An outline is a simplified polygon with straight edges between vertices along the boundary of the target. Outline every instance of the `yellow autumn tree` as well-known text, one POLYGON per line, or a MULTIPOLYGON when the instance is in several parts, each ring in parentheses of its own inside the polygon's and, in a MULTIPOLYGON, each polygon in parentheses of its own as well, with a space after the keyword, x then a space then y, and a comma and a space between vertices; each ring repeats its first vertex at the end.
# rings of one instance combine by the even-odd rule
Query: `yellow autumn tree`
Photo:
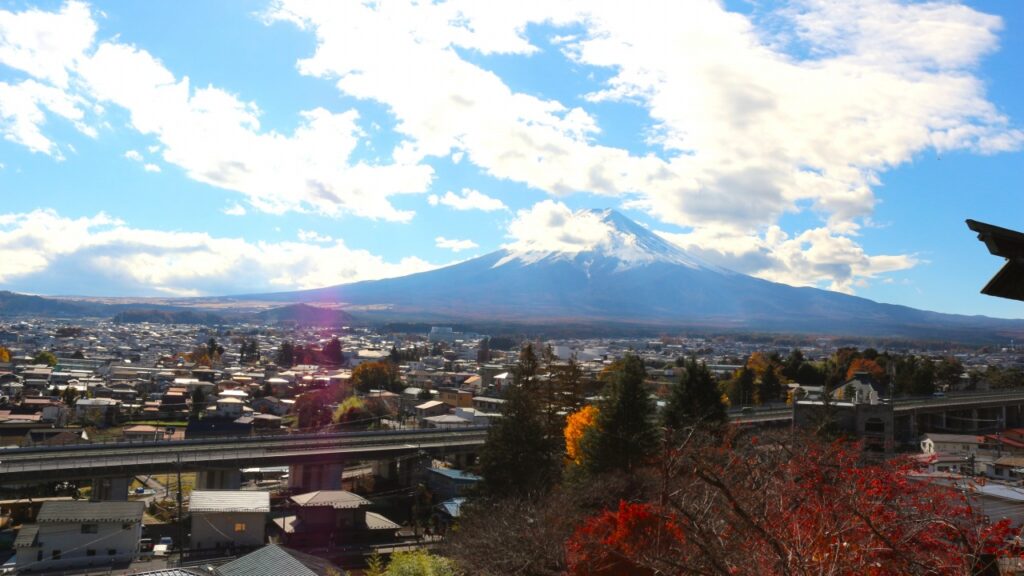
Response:
POLYGON ((588 405, 580 410, 568 416, 564 431, 564 435, 566 444, 566 451, 569 459, 579 465, 582 461, 583 456, 580 444, 586 432, 596 424, 598 409, 594 406, 588 405))
POLYGON ((10 352, 7 348, 0 346, 0 362, 10 362, 10 352))

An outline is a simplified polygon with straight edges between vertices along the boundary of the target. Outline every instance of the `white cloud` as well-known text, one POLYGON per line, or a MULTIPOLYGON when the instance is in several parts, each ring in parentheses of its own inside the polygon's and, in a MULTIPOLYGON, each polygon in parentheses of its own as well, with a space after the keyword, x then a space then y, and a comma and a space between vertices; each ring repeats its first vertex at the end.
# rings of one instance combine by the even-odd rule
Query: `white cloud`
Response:
POLYGON ((137 150, 131 149, 124 153, 124 158, 134 161, 140 162, 143 161, 143 157, 137 150))
POLYGON ((101 44, 92 56, 77 69, 95 98, 116 104, 130 111, 132 126, 141 133, 156 136, 163 146, 162 159, 183 168, 191 179, 244 194, 252 206, 265 211, 310 210, 334 216, 344 211, 366 217, 407 222, 413 213, 396 209, 388 199, 395 194, 424 192, 432 179, 432 169, 427 165, 403 164, 372 165, 362 162, 346 163, 362 135, 355 110, 335 114, 322 108, 301 112, 302 122, 290 136, 260 129, 259 107, 215 87, 193 89, 187 77, 179 80, 149 53, 130 46, 109 42, 101 44))
POLYGON ((241 204, 235 203, 222 211, 223 214, 231 216, 242 216, 247 213, 246 209, 241 204))
POLYGON ((161 172, 161 168, 157 165, 152 163, 147 163, 144 165, 144 169, 146 172, 159 173, 161 172))
POLYGON ((463 188, 460 194, 456 194, 451 191, 447 191, 443 196, 431 195, 428 198, 428 203, 433 206, 439 205, 444 205, 460 211, 479 210, 487 212, 501 210, 507 210, 508 208, 501 200, 486 195, 476 190, 468 188, 463 188))
POLYGON ((156 58, 144 50, 113 40, 94 45, 96 26, 87 4, 69 1, 60 12, 52 13, 32 9, 21 12, 0 11, 0 62, 34 77, 17 83, 0 82, 0 134, 31 149, 61 158, 59 147, 42 133, 47 111, 71 120, 82 133, 95 138, 97 131, 85 122, 85 108, 102 115, 106 103, 127 109, 133 129, 158 138, 165 161, 183 168, 187 176, 203 183, 242 193, 256 209, 278 213, 294 209, 336 215, 345 212, 376 219, 408 221, 414 213, 396 208, 388 198, 398 194, 426 192, 434 175, 430 166, 413 162, 378 164, 349 160, 362 136, 357 110, 335 113, 319 107, 301 112, 298 127, 289 135, 260 128, 258 107, 214 86, 193 88, 187 77, 178 78, 156 58))
MULTIPOLYGON (((391 202, 396 195, 427 192, 435 174, 427 162, 439 157, 555 196, 583 192, 609 196, 663 221, 692 229, 692 236, 766 240, 784 213, 812 210, 823 218, 822 233, 788 231, 787 240, 766 248, 778 264, 764 268, 781 271, 802 261, 782 254, 802 238, 821 249, 814 258, 835 258, 831 279, 827 261, 802 262, 818 271, 801 280, 853 286, 858 275, 913 262, 863 261, 854 237, 872 215, 882 175, 928 150, 986 153, 1020 149, 1024 136, 987 98, 978 67, 982 57, 996 49, 1002 20, 952 2, 794 0, 775 10, 758 8, 750 15, 728 12, 719 0, 650 0, 632 3, 590 1, 487 3, 469 1, 353 3, 280 0, 266 16, 268 21, 290 21, 317 37, 316 51, 297 63, 299 73, 332 81, 343 94, 384 105, 393 117, 399 143, 382 164, 356 160, 355 151, 366 139, 357 110, 302 110, 291 133, 263 128, 258 105, 215 86, 194 87, 183 70, 171 71, 150 52, 112 39, 96 44, 96 23, 87 5, 71 1, 58 11, 0 11, 0 62, 27 77, 0 82, 0 132, 8 140, 60 159, 63 147, 44 131, 48 117, 63 118, 89 137, 97 134, 89 122, 112 105, 126 109, 133 129, 156 140, 163 161, 182 168, 188 178, 240 194, 254 209, 277 213, 293 210, 407 221, 414 215, 391 202), (550 36, 580 79, 602 78, 580 93, 518 91, 477 56, 498 54, 524 59, 542 50, 525 35, 528 27, 541 22, 554 26, 550 36), (656 152, 641 155, 603 141, 606 104, 640 108, 646 124, 635 129, 656 152)), ((427 198, 434 205, 479 207, 465 190, 427 198)))
MULTIPOLYGON (((824 236, 814 235, 814 245, 837 247, 841 244, 862 254, 854 258, 849 250, 820 250, 816 254, 837 258, 832 282, 839 287, 849 288, 849 278, 889 266, 851 264, 850 260, 865 256, 852 237, 870 217, 876 203, 874 190, 884 173, 927 149, 957 149, 986 153, 1021 148, 1024 137, 985 97, 984 85, 974 70, 981 57, 995 49, 1001 20, 950 2, 909 3, 891 0, 821 1, 797 0, 773 12, 755 11, 755 17, 729 12, 716 0, 634 2, 521 2, 494 9, 492 4, 451 0, 439 3, 377 3, 357 6, 282 0, 269 18, 294 22, 317 35, 317 51, 298 63, 301 73, 333 80, 342 93, 386 104, 405 140, 396 156, 417 162, 426 156, 464 158, 491 176, 522 183, 555 195, 580 191, 623 197, 626 206, 645 210, 660 220, 694 229, 705 236, 764 238, 784 213, 813 209, 826 221, 824 236), (578 65, 612 72, 611 78, 585 96, 585 104, 571 107, 552 99, 514 91, 497 75, 460 53, 472 51, 524 56, 540 49, 530 44, 523 30, 531 23, 572 24, 572 35, 552 35, 567 57, 578 65), (624 149, 600 145, 601 129, 588 103, 615 102, 640 107, 649 115, 648 141, 659 154, 637 156, 624 149), (388 50, 366 50, 361 48, 382 43, 388 50)), ((807 277, 827 276, 827 263, 814 263, 815 271, 807 277)), ((912 256, 895 256, 901 260, 891 266, 912 265, 912 256)))
POLYGON ((69 1, 57 12, 48 12, 33 8, 19 13, 0 11, 0 63, 26 73, 39 80, 63 89, 69 85, 69 71, 92 44, 97 27, 91 16, 88 5, 77 1, 69 1))
POLYGON ((515 252, 546 252, 553 251, 573 253, 591 249, 607 241, 614 229, 600 218, 599 214, 589 211, 573 211, 563 203, 545 199, 528 209, 517 211, 516 218, 508 225, 508 235, 514 241, 502 247, 515 252))
POLYGON ((122 221, 104 214, 76 219, 63 217, 53 210, 38 210, 28 213, 0 214, 0 250, 4 255, 4 265, 0 271, 0 283, 10 286, 44 276, 51 281, 66 286, 79 285, 81 277, 90 277, 93 291, 101 293, 115 285, 121 293, 148 294, 234 294, 264 291, 312 288, 362 280, 396 276, 432 269, 434 265, 413 257, 390 262, 365 250, 350 249, 340 239, 322 245, 300 242, 250 242, 240 238, 214 237, 206 233, 172 232, 132 228, 122 221))
POLYGON ((314 231, 310 231, 299 229, 297 236, 301 242, 309 242, 328 243, 333 241, 332 237, 328 235, 322 235, 314 231))
POLYGON ((777 226, 772 226, 762 235, 741 235, 724 230, 716 231, 704 229, 682 234, 659 232, 660 235, 696 257, 719 266, 773 281, 800 286, 812 286, 850 293, 883 274, 911 268, 921 261, 914 255, 869 255, 849 237, 837 234, 824 227, 806 230, 792 238, 777 226))
POLYGON ((465 250, 474 249, 480 246, 472 240, 464 239, 448 239, 442 236, 435 237, 435 245, 439 248, 448 249, 456 253, 465 250))

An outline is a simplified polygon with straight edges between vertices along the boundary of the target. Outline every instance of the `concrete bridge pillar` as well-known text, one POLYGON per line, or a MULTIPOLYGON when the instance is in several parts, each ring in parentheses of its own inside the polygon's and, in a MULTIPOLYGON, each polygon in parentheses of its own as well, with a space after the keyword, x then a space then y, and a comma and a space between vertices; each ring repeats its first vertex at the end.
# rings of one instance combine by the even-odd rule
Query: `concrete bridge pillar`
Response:
POLYGON ((971 409, 970 427, 970 431, 974 431, 976 432, 979 428, 979 421, 978 423, 979 416, 979 412, 977 408, 971 409))
POLYGON ((343 467, 342 463, 329 463, 325 464, 297 464, 289 466, 289 488, 296 490, 310 491, 319 490, 340 490, 343 467))
POLYGON ((90 497, 90 501, 127 501, 130 482, 130 477, 118 478, 114 478, 94 478, 92 481, 92 487, 90 497))
POLYGON ((235 469, 210 469, 197 472, 195 488, 199 489, 216 490, 238 490, 241 486, 241 474, 239 470, 235 469))

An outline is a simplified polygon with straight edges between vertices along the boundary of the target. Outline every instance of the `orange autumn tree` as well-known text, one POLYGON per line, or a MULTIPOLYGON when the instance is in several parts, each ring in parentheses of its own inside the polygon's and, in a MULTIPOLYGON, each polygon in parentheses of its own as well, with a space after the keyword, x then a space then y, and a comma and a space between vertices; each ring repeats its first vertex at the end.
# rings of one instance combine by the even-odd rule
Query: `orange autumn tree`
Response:
POLYGON ((596 425, 598 410, 595 406, 589 405, 570 415, 567 419, 564 433, 567 457, 573 462, 577 464, 581 464, 583 456, 581 448, 581 442, 587 431, 596 425))
POLYGON ((884 370, 876 361, 863 358, 856 358, 851 362, 846 374, 846 380, 849 381, 859 372, 865 372, 871 375, 875 380, 884 381, 886 375, 884 370))

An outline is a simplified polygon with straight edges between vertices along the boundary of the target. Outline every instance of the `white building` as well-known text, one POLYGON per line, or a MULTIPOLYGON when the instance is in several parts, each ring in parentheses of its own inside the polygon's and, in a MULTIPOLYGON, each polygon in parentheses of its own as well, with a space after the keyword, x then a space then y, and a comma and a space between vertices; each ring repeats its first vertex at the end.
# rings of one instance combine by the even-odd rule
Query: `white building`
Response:
POLYGON ((23 526, 15 541, 18 574, 28 571, 36 572, 107 566, 130 562, 136 558, 141 533, 144 502, 47 501, 43 503, 35 523, 23 526))
POLYGON ((265 542, 265 526, 270 509, 269 492, 253 491, 219 490, 194 490, 190 497, 189 511, 191 515, 191 530, 190 544, 193 549, 207 549, 225 547, 253 547, 262 546, 265 542))

